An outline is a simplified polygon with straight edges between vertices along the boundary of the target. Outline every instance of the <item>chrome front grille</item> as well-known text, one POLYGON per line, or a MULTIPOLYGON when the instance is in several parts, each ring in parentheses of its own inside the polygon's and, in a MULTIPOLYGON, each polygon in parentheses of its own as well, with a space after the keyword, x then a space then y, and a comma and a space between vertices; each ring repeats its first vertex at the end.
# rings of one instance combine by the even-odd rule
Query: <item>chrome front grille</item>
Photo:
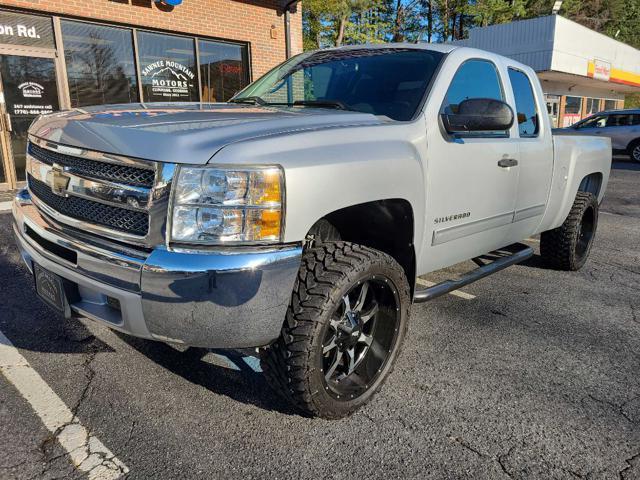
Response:
POLYGON ((49 165, 58 164, 64 167, 70 172, 80 176, 111 181, 134 186, 150 188, 153 186, 155 173, 153 169, 138 168, 133 166, 102 162, 73 156, 64 154, 43 148, 29 141, 28 148, 28 153, 34 158, 49 165))
POLYGON ((143 246, 163 245, 169 196, 175 165, 136 159, 57 144, 30 135, 27 150, 27 170, 28 186, 34 203, 40 210, 60 223, 111 239, 143 246))
POLYGON ((78 197, 72 196, 65 197, 54 194, 49 186, 45 183, 36 179, 28 174, 29 191, 41 201, 61 214, 69 217, 134 235, 143 236, 148 235, 149 215, 145 212, 133 211, 104 204, 78 197))

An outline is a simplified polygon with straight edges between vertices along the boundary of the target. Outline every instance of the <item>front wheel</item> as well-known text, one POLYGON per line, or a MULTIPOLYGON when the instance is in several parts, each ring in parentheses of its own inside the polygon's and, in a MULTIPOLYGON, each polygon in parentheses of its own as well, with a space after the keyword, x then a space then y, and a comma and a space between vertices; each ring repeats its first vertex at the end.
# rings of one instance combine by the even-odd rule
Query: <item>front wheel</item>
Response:
POLYGON ((574 271, 580 269, 585 264, 591 249, 597 228, 599 207, 596 197, 592 193, 584 192, 578 192, 567 219, 560 227, 541 233, 540 250, 542 258, 551 266, 558 269, 574 271))
POLYGON ((349 415, 368 401, 381 386, 392 369, 405 334, 411 302, 408 283, 402 268, 392 257, 379 251, 347 242, 321 243, 305 252, 280 338, 264 352, 263 368, 271 385, 304 413, 308 415, 334 419, 349 415))

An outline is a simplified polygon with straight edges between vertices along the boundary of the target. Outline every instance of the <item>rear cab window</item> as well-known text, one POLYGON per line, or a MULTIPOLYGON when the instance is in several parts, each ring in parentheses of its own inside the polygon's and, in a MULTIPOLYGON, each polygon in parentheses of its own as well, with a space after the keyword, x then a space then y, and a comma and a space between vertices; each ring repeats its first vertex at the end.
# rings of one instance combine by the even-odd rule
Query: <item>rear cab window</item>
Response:
POLYGON ((514 95, 516 104, 516 120, 518 123, 519 136, 522 138, 530 138, 539 136, 540 126, 540 118, 532 86, 528 76, 523 72, 513 68, 509 68, 508 72, 514 95))

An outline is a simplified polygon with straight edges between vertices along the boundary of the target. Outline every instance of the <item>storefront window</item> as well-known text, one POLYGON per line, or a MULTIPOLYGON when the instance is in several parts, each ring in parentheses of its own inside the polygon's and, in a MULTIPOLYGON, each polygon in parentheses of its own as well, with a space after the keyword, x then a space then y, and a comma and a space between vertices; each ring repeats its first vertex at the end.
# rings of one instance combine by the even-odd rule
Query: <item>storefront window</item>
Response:
POLYGON ((591 115, 600 111, 599 104, 600 106, 600 99, 598 98, 588 98, 587 97, 586 102, 585 116, 591 115))
POLYGON ((136 102, 139 100, 133 49, 132 34, 129 29, 102 26, 74 21, 62 20, 62 31, 69 89, 72 108, 90 105, 136 102))
POLYGON ((246 47, 204 40, 200 40, 198 45, 200 66, 200 75, 202 86, 202 102, 221 102, 226 101, 247 85, 246 56, 246 47))
POLYGON ((141 79, 143 90, 143 100, 148 102, 199 101, 198 85, 194 39, 190 38, 146 32, 138 32, 138 44, 141 79))
POLYGON ((616 109, 616 105, 617 101, 616 100, 612 100, 606 99, 604 105, 604 110, 612 110, 616 109))
POLYGON ((565 114, 580 115, 581 111, 581 107, 582 99, 581 97, 577 97, 567 96, 566 99, 565 110, 565 114))

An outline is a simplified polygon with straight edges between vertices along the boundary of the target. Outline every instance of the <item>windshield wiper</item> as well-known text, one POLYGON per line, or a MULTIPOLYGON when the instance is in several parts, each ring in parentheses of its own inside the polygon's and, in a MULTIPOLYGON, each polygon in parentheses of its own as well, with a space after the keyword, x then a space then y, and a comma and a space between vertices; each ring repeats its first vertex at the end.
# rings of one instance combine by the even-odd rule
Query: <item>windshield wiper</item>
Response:
POLYGON ((295 106, 308 106, 322 108, 331 108, 343 110, 350 110, 343 102, 335 100, 297 100, 292 104, 295 106))
POLYGON ((267 104, 261 97, 257 96, 249 96, 247 97, 242 97, 235 99, 233 99, 229 100, 229 103, 237 103, 248 104, 259 105, 263 106, 267 104))

